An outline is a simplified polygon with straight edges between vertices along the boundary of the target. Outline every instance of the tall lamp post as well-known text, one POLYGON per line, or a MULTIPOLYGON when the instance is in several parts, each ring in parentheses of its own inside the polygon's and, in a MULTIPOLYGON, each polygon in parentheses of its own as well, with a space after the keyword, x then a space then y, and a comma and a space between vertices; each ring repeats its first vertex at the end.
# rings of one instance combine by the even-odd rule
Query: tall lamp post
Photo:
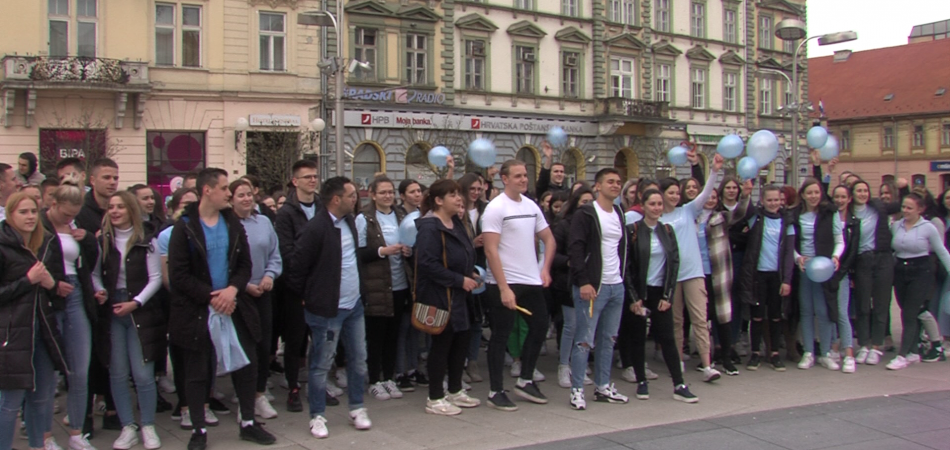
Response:
POLYGON ((799 173, 798 168, 799 162, 799 145, 798 114, 802 110, 799 106, 798 66, 798 57, 801 50, 809 40, 817 39, 820 46, 830 45, 857 40, 857 33, 853 31, 846 31, 808 37, 805 23, 799 19, 790 18, 781 21, 776 25, 775 36, 782 40, 794 41, 802 40, 795 49, 793 56, 792 79, 792 105, 788 105, 792 116, 792 160, 795 168, 792 172, 792 185, 797 188, 799 184, 799 173))
POLYGON ((344 87, 345 67, 342 63, 344 50, 343 35, 338 18, 342 18, 343 10, 343 0, 336 0, 336 14, 326 11, 316 11, 303 13, 298 15, 298 24, 305 25, 332 26, 335 32, 337 48, 335 62, 330 66, 336 78, 335 83, 335 117, 336 121, 334 126, 336 146, 336 176, 344 176, 345 161, 343 136, 344 124, 344 101, 343 97, 344 87))

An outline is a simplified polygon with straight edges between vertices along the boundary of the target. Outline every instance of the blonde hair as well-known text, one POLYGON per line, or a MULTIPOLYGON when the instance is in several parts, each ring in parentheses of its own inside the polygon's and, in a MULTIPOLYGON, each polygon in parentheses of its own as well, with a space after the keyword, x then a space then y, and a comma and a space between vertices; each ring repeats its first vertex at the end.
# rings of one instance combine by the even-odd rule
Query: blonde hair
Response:
MULTIPOLYGON (((46 232, 42 224, 38 219, 36 226, 31 233, 29 241, 24 243, 35 256, 42 246, 46 232)), ((5 206, 5 208, 8 219, 23 201, 31 201, 38 210, 38 205, 35 199, 28 194, 23 192, 17 192, 10 196, 5 206)), ((15 230, 20 231, 10 220, 6 220, 15 230)))
MULTIPOLYGON (((119 197, 127 209, 132 225, 132 235, 127 244, 126 253, 135 245, 145 240, 145 235, 141 210, 139 206, 137 198, 131 193, 127 191, 118 191, 109 198, 119 197)), ((103 218, 102 227, 102 234, 114 245, 115 230, 107 213, 103 218)), ((102 261, 106 260, 110 249, 113 245, 103 245, 102 252, 102 261)))
POLYGON ((58 203, 68 203, 74 205, 81 206, 84 199, 84 191, 71 179, 65 181, 54 189, 51 195, 54 200, 58 203))

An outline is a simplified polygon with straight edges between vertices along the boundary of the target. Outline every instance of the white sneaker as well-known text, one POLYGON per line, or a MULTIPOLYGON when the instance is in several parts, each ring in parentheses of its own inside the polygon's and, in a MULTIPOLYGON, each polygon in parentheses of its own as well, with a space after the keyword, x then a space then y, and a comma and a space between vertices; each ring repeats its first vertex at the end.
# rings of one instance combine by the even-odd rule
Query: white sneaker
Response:
POLYGON ((335 373, 336 385, 341 388, 345 388, 348 386, 348 382, 345 368, 338 368, 335 373))
POLYGON ((239 404, 239 398, 238 398, 236 393, 232 396, 231 401, 231 403, 234 404, 239 404))
POLYGON ((558 365, 558 383, 560 387, 565 388, 571 388, 571 368, 567 365, 558 365))
POLYGON ((538 382, 542 382, 546 380, 546 376, 537 369, 535 369, 532 377, 533 381, 538 382))
POLYGON ((275 396, 271 393, 270 388, 271 387, 266 387, 265 389, 264 396, 269 402, 273 402, 275 400, 275 396))
POLYGON ((510 367, 513 363, 514 361, 510 354, 509 355, 506 351, 505 356, 504 365, 510 367))
POLYGON ((711 366, 710 366, 703 369, 703 380, 706 382, 710 382, 715 381, 721 378, 721 373, 717 370, 711 366))
POLYGON ((629 367, 624 369, 621 375, 624 380, 631 383, 638 383, 638 381, 633 367, 629 367))
POLYGON ((547 347, 546 342, 543 342, 539 354, 541 356, 546 356, 548 352, 547 351, 547 347))
POLYGON ((855 358, 856 364, 865 364, 867 359, 869 355, 869 349, 866 347, 861 347, 858 351, 855 358))
POLYGON ((876 349, 872 349, 868 354, 867 358, 865 363, 869 365, 875 365, 879 364, 883 355, 881 351, 876 349))
POLYGON ((391 395, 387 391, 382 382, 378 382, 371 385, 369 389, 369 393, 374 396, 378 400, 383 401, 391 399, 391 395))
POLYGON ((578 389, 571 389, 571 393, 570 402, 571 407, 576 410, 586 410, 586 400, 584 396, 584 392, 582 388, 578 389))
POLYGON ((426 413, 438 415, 451 416, 460 414, 462 412, 459 407, 451 403, 444 398, 436 400, 427 399, 426 405, 425 409, 426 413))
POLYGON ((264 419, 272 419, 278 417, 278 413, 272 406, 265 396, 261 396, 256 398, 254 407, 255 415, 263 418, 264 419))
POLYGON ((645 376, 647 380, 655 380, 659 378, 659 375, 649 369, 648 365, 645 362, 645 376))
POLYGON ((337 398, 343 395, 344 393, 342 389, 334 384, 332 381, 328 380, 326 389, 328 394, 333 397, 337 398))
POLYGON ((584 386, 593 385, 593 381, 592 380, 589 376, 585 375, 583 382, 584 386))
POLYGON ((327 421, 325 417, 318 415, 309 421, 311 435, 316 438, 321 439, 327 438, 329 433, 326 424, 327 421))
POLYGON ((521 361, 513 361, 511 365, 511 368, 509 373, 511 377, 515 377, 516 378, 520 377, 521 373, 521 361))
POLYGON ((830 354, 819 358, 819 362, 821 365, 829 370, 835 371, 840 370, 840 366, 833 358, 830 354))
POLYGON ((176 388, 172 379, 167 376, 160 376, 158 382, 159 388, 164 392, 168 394, 172 394, 176 392, 176 388))
POLYGON ((479 406, 481 403, 479 399, 473 398, 467 395, 467 393, 463 390, 459 392, 454 394, 450 393, 446 394, 445 400, 458 407, 463 408, 473 408, 479 406))
POLYGON ((921 359, 920 355, 916 353, 909 353, 905 358, 909 364, 920 363, 921 359))
POLYGON ((833 361, 840 364, 842 360, 842 355, 838 351, 832 350, 831 350, 829 354, 829 355, 833 361))
POLYGON ((398 388, 396 384, 393 380, 389 380, 382 382, 382 384, 386 391, 390 396, 390 397, 394 399, 399 399, 404 397, 403 393, 398 388))
POLYGON ((815 360, 814 356, 812 352, 805 352, 802 357, 801 361, 797 364, 799 369, 806 370, 814 366, 815 360))
POLYGON ((98 416, 104 416, 106 412, 107 408, 105 401, 99 401, 96 405, 95 409, 94 414, 98 416))
POLYGON ((89 441, 89 434, 82 434, 80 435, 75 435, 70 437, 68 445, 70 450, 97 450, 89 441))
POLYGON ((180 428, 184 430, 193 430, 193 424, 190 415, 190 410, 183 410, 181 414, 180 428))
POLYGON ((161 447, 161 441, 157 434, 156 430, 154 425, 146 425, 148 426, 143 426, 141 432, 142 436, 141 436, 144 447, 148 450, 153 450, 157 449, 161 447))
POLYGON ((216 426, 219 424, 219 420, 215 414, 210 408, 209 406, 205 406, 205 421, 206 425, 211 426, 216 426))
POLYGON ((138 429, 134 424, 123 427, 119 437, 113 442, 113 450, 129 450, 134 446, 139 444, 138 429))
POLYGON ((843 361, 842 368, 842 373, 855 373, 856 369, 856 362, 854 357, 845 357, 843 361))
POLYGON ((44 450, 64 450, 59 446, 55 440, 55 438, 51 436, 51 437, 45 439, 44 442, 44 450))
POLYGON ((886 365, 886 368, 890 370, 900 370, 905 368, 909 366, 909 364, 905 357, 897 355, 891 362, 886 365))
POLYGON ((586 376, 587 374, 588 376, 593 374, 592 368, 589 366, 587 366, 585 372, 586 376))
POLYGON ((351 422, 357 430, 368 430, 371 428, 372 424, 367 412, 366 408, 360 408, 349 412, 349 415, 351 422))

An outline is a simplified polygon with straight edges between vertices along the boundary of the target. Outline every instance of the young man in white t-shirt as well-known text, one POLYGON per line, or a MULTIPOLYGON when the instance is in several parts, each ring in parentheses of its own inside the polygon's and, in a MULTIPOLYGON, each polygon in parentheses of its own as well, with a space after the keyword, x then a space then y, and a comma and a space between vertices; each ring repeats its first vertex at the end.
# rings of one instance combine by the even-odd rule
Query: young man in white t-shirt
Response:
POLYGON ((555 239, 538 205, 523 195, 527 190, 528 178, 525 163, 517 160, 508 160, 502 166, 500 173, 505 188, 503 193, 491 201, 485 210, 482 219, 485 252, 490 272, 486 276, 487 287, 486 296, 488 302, 492 327, 492 334, 488 350, 488 361, 490 380, 489 406, 504 411, 514 411, 518 408, 507 396, 504 390, 504 358, 508 340, 516 319, 516 307, 522 308, 521 315, 529 327, 522 353, 522 374, 527 374, 528 379, 519 378, 514 389, 514 393, 534 403, 545 404, 547 400, 531 378, 548 328, 548 314, 542 289, 550 284, 550 267, 555 255, 555 239), (535 243, 539 237, 543 241, 545 250, 544 265, 538 268, 535 243))
POLYGON ((610 381, 614 344, 618 333, 624 300, 624 288, 623 279, 626 263, 627 238, 623 211, 613 201, 620 196, 622 181, 618 171, 612 168, 605 168, 598 172, 595 179, 595 190, 598 194, 596 201, 583 206, 577 210, 572 219, 567 252, 570 259, 570 268, 575 310, 575 341, 571 356, 571 407, 578 410, 586 409, 583 383, 590 352, 595 349, 594 381, 596 401, 610 403, 627 403, 628 398, 618 392, 610 381))

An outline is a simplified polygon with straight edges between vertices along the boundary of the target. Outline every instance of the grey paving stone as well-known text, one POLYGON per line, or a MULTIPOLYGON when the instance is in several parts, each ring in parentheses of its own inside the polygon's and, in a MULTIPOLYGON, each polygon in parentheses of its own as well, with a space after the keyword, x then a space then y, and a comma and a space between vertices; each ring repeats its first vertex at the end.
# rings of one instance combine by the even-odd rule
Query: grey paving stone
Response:
POLYGON ((783 448, 776 445, 730 429, 717 429, 706 431, 686 434, 630 444, 630 448, 638 450, 698 449, 707 450, 777 450, 783 448))
POLYGON ((950 429, 944 429, 907 435, 902 437, 905 439, 928 447, 929 448, 943 450, 950 448, 950 429))
POLYGON ((898 396, 878 396, 874 397, 862 398, 844 401, 815 404, 806 407, 820 413, 831 413, 851 411, 860 411, 884 407, 907 406, 915 403, 898 396))
POLYGON ((612 450, 627 449, 627 447, 610 440, 597 436, 590 436, 581 438, 550 442, 534 446, 520 447, 521 449, 542 448, 549 450, 612 450))
POLYGON ((950 413, 939 409, 919 404, 842 412, 829 415, 838 418, 895 436, 905 436, 923 432, 950 428, 950 413))
POLYGON ((817 416, 822 414, 807 407, 794 407, 775 410, 710 418, 705 421, 724 427, 731 428, 758 423, 765 423, 775 421, 817 416))
MULTIPOLYGON (((929 450, 929 447, 925 447, 904 439, 897 437, 893 437, 885 439, 866 442, 853 443, 840 446, 831 447, 827 447, 826 450, 929 450)), ((945 446, 940 449, 948 448, 945 446)))
POLYGON ((689 433, 682 430, 663 425, 639 429, 628 430, 600 435, 604 438, 623 445, 628 445, 639 442, 643 442, 673 436, 683 435, 689 433))
POLYGON ((733 428, 735 430, 778 445, 785 448, 806 450, 823 448, 857 442, 862 442, 889 438, 890 436, 872 429, 843 420, 828 416, 817 415, 813 417, 806 417, 740 426, 733 428))

